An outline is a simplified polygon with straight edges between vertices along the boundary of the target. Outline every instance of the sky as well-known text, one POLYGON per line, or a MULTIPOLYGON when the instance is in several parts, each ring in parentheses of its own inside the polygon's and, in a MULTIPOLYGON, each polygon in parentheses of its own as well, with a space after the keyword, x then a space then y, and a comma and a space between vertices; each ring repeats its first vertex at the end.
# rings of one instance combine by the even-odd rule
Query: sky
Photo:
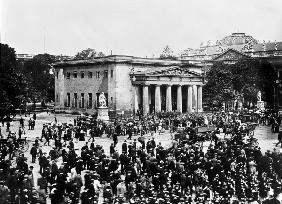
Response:
POLYGON ((85 48, 93 48, 106 54, 117 54, 144 57, 158 57, 165 46, 169 45, 176 54, 188 48, 198 48, 201 43, 206 44, 208 40, 213 43, 234 32, 243 32, 260 41, 282 41, 282 0, 154 0, 28 0, 0 0, 0 25, 1 43, 7 44, 15 49, 17 53, 36 54, 45 53, 53 54, 74 55, 85 48))

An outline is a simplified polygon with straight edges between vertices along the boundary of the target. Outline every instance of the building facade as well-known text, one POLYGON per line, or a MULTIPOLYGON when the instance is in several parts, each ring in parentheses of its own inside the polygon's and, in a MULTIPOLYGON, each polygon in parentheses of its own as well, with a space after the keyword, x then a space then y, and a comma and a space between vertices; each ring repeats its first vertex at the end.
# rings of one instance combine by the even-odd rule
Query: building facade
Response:
POLYGON ((174 60, 175 61, 132 57, 128 56, 109 56, 88 60, 81 60, 60 62, 53 64, 55 71, 55 109, 59 110, 95 113, 99 102, 99 96, 103 91, 107 99, 107 104, 110 114, 127 113, 133 114, 140 110, 145 114, 153 112, 171 111, 186 112, 195 112, 202 111, 202 87, 204 83, 204 77, 202 71, 202 67, 190 64, 186 61, 174 60))
POLYGON ((214 44, 207 43, 207 45, 200 44, 200 47, 195 49, 189 48, 183 51, 180 55, 180 59, 195 61, 212 61, 227 51, 231 49, 252 57, 265 57, 282 56, 282 42, 260 42, 251 36, 244 33, 232 33, 231 35, 227 36, 220 40, 219 40, 214 44))
MULTIPOLYGON (((270 63, 275 71, 277 76, 277 80, 275 80, 274 93, 273 97, 275 109, 282 109, 282 42, 265 42, 267 41, 260 42, 251 36, 244 33, 233 33, 219 40, 214 44, 208 43, 206 45, 201 44, 199 48, 193 49, 189 48, 183 51, 179 57, 179 59, 184 60, 189 60, 190 63, 199 65, 205 67, 205 70, 210 70, 208 69, 214 64, 212 63, 220 61, 226 64, 233 64, 241 60, 255 60, 262 61, 270 63)), ((230 107, 234 107, 234 101, 232 101, 230 107)))

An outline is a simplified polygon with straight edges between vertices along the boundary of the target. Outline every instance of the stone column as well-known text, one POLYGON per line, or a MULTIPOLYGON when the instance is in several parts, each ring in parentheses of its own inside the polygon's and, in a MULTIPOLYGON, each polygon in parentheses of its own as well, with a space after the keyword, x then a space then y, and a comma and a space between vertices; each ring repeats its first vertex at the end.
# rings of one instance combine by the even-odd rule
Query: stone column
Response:
POLYGON ((198 94, 197 92, 198 96, 198 100, 196 101, 198 101, 197 106, 198 112, 202 112, 203 111, 202 108, 202 86, 200 85, 197 87, 198 91, 197 89, 198 94))
POLYGON ((171 112, 172 110, 172 104, 171 89, 171 85, 167 85, 166 90, 166 112, 171 112))
POLYGON ((198 105, 197 98, 198 100, 197 93, 197 86, 195 85, 193 85, 193 107, 195 108, 195 112, 197 112, 197 103, 198 105))
POLYGON ((182 87, 180 84, 177 88, 177 111, 182 113, 182 87))
POLYGON ((187 112, 190 113, 192 112, 192 86, 190 85, 188 85, 187 92, 187 112))
POLYGON ((148 95, 148 85, 143 85, 143 114, 145 115, 149 113, 149 102, 148 98, 149 100, 148 95))
POLYGON ((134 111, 136 115, 137 111, 139 108, 138 98, 140 97, 139 94, 139 89, 138 85, 137 85, 133 87, 134 89, 134 111))
POLYGON ((161 112, 161 98, 160 89, 160 85, 156 85, 155 90, 155 111, 156 113, 161 112))

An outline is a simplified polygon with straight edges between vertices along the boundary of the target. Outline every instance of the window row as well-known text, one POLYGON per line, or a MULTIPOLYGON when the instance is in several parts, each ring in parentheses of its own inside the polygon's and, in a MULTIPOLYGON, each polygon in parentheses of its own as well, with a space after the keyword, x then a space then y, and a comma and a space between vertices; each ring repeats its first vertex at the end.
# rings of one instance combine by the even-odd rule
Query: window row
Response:
MULTIPOLYGON (((103 76, 106 78, 108 78, 108 71, 106 70, 103 71, 105 72, 100 71, 96 71, 96 78, 100 78, 103 72, 103 76)), ((77 71, 74 71, 73 74, 73 78, 78 78, 78 74, 77 71)), ((85 78, 85 75, 84 71, 81 71, 80 73, 80 77, 83 78, 85 78)), ((93 72, 88 72, 88 78, 93 78, 93 72)), ((71 73, 69 72, 66 73, 66 78, 69 79, 70 79, 71 75, 71 73)), ((113 78, 113 70, 111 70, 110 75, 111 73, 111 78, 113 78)), ((58 76, 57 77, 58 79, 58 76)))
MULTIPOLYGON (((78 98, 78 94, 76 93, 73 94, 73 97, 71 101, 71 94, 69 93, 67 93, 67 96, 65 102, 65 107, 73 107, 77 108, 77 107, 81 108, 85 108, 89 109, 93 108, 93 104, 93 100, 92 93, 88 93, 88 97, 89 98, 85 99, 85 94, 83 93, 80 94, 80 98, 78 98)), ((96 106, 96 102, 97 101, 99 101, 99 97, 100 93, 96 93, 96 100, 95 102, 94 107, 96 106)), ((108 99, 108 95, 109 94, 105 93, 106 99, 106 104, 108 107, 108 102, 107 97, 108 99)), ((111 101, 113 100, 111 96, 111 101)))

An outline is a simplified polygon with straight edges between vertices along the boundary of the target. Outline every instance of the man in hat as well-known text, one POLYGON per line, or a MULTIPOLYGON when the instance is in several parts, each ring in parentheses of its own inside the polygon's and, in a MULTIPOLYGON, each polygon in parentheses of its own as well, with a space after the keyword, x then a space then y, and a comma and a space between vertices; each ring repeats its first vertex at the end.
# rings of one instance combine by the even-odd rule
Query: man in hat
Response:
POLYGON ((20 125, 23 129, 24 127, 24 119, 21 117, 19 121, 20 123, 20 125))
POLYGON ((49 147, 50 143, 49 145, 50 140, 50 136, 51 134, 49 132, 49 131, 44 135, 46 140, 44 144, 45 147, 46 143, 47 143, 49 147))
POLYGON ((39 156, 39 160, 40 170, 41 175, 43 172, 49 164, 49 163, 46 156, 47 153, 45 152, 44 151, 43 155, 39 156))
POLYGON ((128 134, 128 138, 127 139, 131 140, 132 138, 132 128, 130 127, 128 127, 128 132, 127 130, 128 134))
POLYGON ((113 134, 113 138, 114 146, 116 146, 118 142, 118 140, 117 136, 118 136, 116 132, 113 134))
POLYGON ((126 142, 128 141, 125 140, 122 145, 122 152, 125 154, 127 154, 127 143, 126 142))
POLYGON ((21 137, 24 132, 22 128, 23 127, 19 127, 18 134, 20 140, 21 138, 21 137))
POLYGON ((37 149, 34 143, 30 151, 30 153, 32 157, 32 163, 35 163, 37 153, 37 149))

